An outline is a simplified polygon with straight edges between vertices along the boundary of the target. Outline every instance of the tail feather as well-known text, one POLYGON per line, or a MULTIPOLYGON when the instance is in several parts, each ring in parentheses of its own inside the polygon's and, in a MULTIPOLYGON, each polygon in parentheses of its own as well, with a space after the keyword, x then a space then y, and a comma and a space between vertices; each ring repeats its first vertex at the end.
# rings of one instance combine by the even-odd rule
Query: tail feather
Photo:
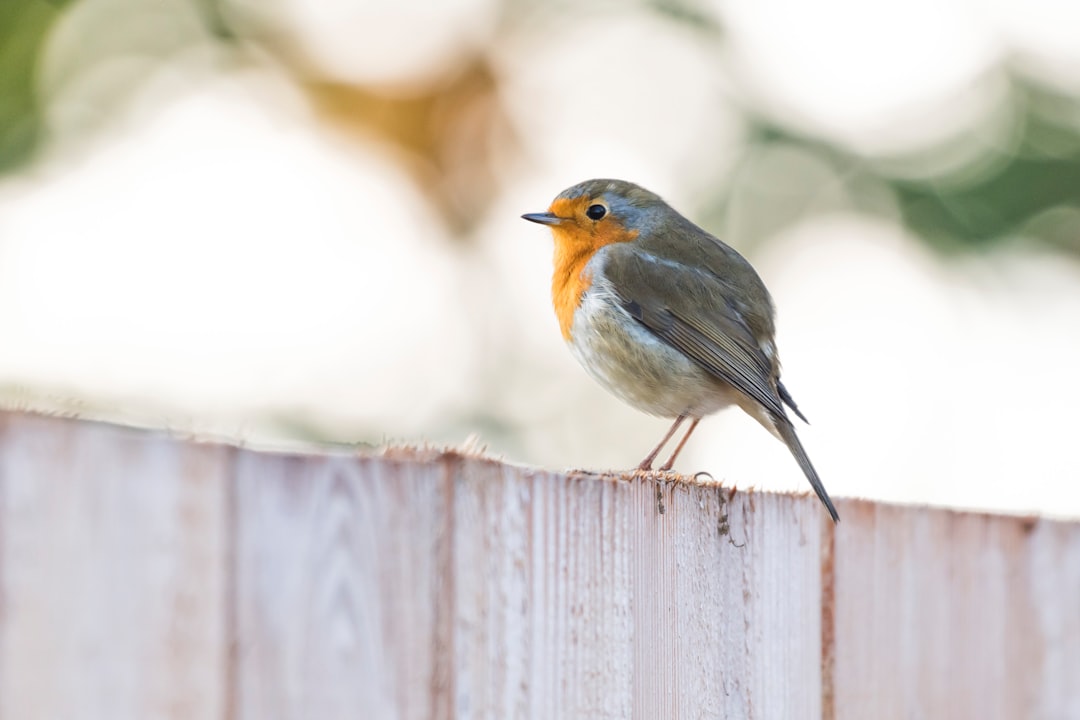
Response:
POLYGON ((798 417, 805 423, 809 424, 809 422, 797 406, 793 398, 781 381, 777 381, 777 391, 783 403, 794 412, 794 414, 798 417))
POLYGON ((839 522, 839 516, 825 488, 795 432, 794 426, 786 417, 776 417, 773 423, 777 431, 797 461, 818 497, 827 509, 834 522, 839 522))

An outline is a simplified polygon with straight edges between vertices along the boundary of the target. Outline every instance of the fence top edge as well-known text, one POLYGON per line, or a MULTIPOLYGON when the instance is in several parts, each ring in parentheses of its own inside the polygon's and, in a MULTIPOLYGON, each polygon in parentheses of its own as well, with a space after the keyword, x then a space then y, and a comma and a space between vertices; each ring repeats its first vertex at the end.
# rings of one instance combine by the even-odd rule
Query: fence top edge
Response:
MULTIPOLYGON (((44 424, 69 433, 91 428, 155 440, 202 446, 214 446, 227 450, 267 457, 278 456, 304 461, 324 459, 375 461, 426 465, 430 464, 465 463, 521 474, 525 478, 546 477, 553 480, 646 483, 665 490, 678 487, 706 489, 729 493, 729 500, 738 495, 757 495, 796 499, 810 499, 809 491, 765 491, 752 486, 739 487, 728 479, 718 480, 705 471, 687 475, 672 472, 625 470, 550 469, 513 461, 492 453, 474 436, 458 446, 429 442, 395 442, 378 445, 367 443, 322 443, 302 441, 280 442, 249 442, 238 438, 196 432, 174 427, 159 427, 23 409, 0 409, 0 438, 14 427, 27 427, 44 424)), ((894 512, 942 514, 956 518, 1003 519, 1018 522, 1025 533, 1042 524, 1080 526, 1080 519, 1074 517, 897 502, 860 497, 837 498, 842 518, 894 512)))

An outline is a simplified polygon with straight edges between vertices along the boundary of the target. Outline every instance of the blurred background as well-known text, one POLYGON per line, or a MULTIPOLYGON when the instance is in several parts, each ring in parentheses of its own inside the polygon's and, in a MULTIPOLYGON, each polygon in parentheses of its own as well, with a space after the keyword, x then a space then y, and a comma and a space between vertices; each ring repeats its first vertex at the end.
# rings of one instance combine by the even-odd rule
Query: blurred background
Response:
MULTIPOLYGON (((518 219, 521 213, 543 211, 559 190, 590 177, 620 177, 644 185, 750 257, 775 295, 785 382, 813 424, 799 431, 832 494, 1061 515, 1080 515, 1080 460, 1075 449, 1080 379, 1080 6, 1060 0, 912 0, 902 3, 687 0, 534 2, 501 0, 2 0, 0 14, 0 394, 3 406, 72 414, 270 446, 469 441, 509 460, 555 468, 627 468, 637 464, 668 427, 607 396, 564 349, 550 304, 551 240, 548 231, 518 219)), ((804 491, 807 484, 784 447, 736 409, 704 421, 676 468, 739 486, 804 491)))

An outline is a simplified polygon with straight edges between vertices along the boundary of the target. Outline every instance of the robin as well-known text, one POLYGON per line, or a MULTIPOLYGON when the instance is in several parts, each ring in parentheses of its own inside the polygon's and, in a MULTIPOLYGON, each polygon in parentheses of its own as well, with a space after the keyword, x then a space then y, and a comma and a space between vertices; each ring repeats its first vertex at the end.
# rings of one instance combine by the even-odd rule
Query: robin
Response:
POLYGON ((560 192, 547 212, 522 215, 524 219, 551 227, 555 242, 552 299, 562 335, 580 364, 605 388, 640 411, 675 419, 665 436, 637 467, 649 471, 655 459, 685 420, 690 419, 690 426, 661 470, 668 471, 702 417, 735 403, 786 444, 835 522, 838 515, 784 408, 807 422, 779 378, 780 364, 774 339, 774 309, 771 297, 755 270, 738 252, 686 219, 652 192, 626 181, 594 178, 560 192))

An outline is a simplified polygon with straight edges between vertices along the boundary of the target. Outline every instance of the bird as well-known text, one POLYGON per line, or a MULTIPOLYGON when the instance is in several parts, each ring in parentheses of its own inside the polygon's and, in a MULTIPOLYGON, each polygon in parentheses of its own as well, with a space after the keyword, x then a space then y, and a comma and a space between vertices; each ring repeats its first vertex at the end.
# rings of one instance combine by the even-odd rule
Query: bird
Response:
POLYGON ((780 379, 780 363, 775 340, 775 308, 770 294, 751 264, 734 249, 686 218, 654 193, 630 182, 614 179, 590 179, 567 188, 554 199, 546 212, 523 214, 523 219, 549 227, 554 237, 552 300, 562 336, 579 363, 600 385, 631 406, 651 415, 675 419, 660 442, 637 467, 646 472, 685 420, 691 421, 687 431, 660 470, 668 471, 703 417, 736 404, 786 445, 835 523, 840 518, 788 415, 787 408, 803 422, 807 420, 780 379))

